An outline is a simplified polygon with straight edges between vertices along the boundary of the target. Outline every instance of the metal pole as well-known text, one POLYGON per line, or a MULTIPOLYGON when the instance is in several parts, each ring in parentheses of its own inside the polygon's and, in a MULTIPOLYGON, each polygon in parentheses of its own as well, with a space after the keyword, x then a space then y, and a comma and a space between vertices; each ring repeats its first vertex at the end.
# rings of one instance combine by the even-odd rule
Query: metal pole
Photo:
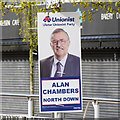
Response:
POLYGON ((62 113, 58 113, 57 115, 60 120, 62 119, 62 113))
POLYGON ((62 115, 62 113, 54 112, 54 117, 55 119, 59 118, 59 120, 63 118, 62 115))
POLYGON ((86 108, 84 113, 83 120, 85 120, 85 119, 87 112, 88 108, 90 104, 90 100, 87 104, 86 108))
POLYGON ((28 101, 28 118, 31 118, 33 109, 33 103, 31 98, 29 96, 28 101))
POLYGON ((54 113, 54 118, 58 118, 57 114, 59 113, 55 112, 54 113))
POLYGON ((94 118, 99 118, 99 103, 97 101, 93 101, 95 102, 92 102, 94 109, 94 118))

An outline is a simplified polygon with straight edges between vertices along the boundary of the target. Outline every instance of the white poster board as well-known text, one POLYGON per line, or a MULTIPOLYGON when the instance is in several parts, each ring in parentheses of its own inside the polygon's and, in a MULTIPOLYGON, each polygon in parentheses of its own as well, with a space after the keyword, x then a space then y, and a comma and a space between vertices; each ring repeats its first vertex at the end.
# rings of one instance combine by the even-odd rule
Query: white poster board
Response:
POLYGON ((40 112, 54 112, 61 111, 59 112, 78 111, 82 111, 82 83, 81 62, 81 40, 80 36, 81 36, 80 30, 79 13, 73 12, 64 12, 62 13, 48 13, 38 13, 38 52, 39 56, 38 60, 39 70, 39 80, 40 106, 40 112), (61 69, 62 73, 61 76, 57 77, 54 76, 57 69, 55 62, 56 61, 60 61, 61 65, 61 69))

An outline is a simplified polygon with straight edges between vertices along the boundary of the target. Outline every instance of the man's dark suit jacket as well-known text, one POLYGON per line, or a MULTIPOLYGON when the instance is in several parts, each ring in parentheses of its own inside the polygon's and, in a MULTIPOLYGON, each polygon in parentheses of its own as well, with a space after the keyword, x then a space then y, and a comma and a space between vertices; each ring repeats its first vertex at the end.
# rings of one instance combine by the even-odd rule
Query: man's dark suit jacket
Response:
MULTIPOLYGON (((64 70, 63 74, 64 73, 62 77, 79 77, 80 75, 80 58, 76 56, 69 54, 68 55, 65 66, 64 70)), ((40 61, 40 70, 41 74, 40 72, 41 78, 45 78, 50 77, 52 66, 54 58, 54 56, 51 56, 47 58, 40 61)))

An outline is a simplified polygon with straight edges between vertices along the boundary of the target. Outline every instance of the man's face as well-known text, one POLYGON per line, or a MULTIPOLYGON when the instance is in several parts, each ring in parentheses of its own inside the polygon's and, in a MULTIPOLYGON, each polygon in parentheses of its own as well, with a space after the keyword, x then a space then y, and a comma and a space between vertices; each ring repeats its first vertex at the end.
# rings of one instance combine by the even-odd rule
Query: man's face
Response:
POLYGON ((70 43, 70 39, 69 41, 68 37, 66 33, 61 31, 62 32, 60 32, 53 34, 52 33, 51 39, 51 43, 50 44, 52 48, 56 58, 59 60, 60 60, 67 54, 70 43))

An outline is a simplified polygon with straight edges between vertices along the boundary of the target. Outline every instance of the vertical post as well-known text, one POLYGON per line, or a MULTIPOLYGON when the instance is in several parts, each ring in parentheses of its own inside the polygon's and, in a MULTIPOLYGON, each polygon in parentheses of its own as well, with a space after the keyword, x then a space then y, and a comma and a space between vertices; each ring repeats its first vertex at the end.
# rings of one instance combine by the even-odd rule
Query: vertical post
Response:
POLYGON ((33 109, 33 103, 31 98, 29 96, 28 99, 28 118, 31 118, 33 109))
POLYGON ((58 118, 57 114, 59 113, 55 112, 54 113, 54 117, 55 119, 58 118))
POLYGON ((62 113, 54 112, 54 118, 57 119, 58 117, 59 120, 63 118, 62 113))
POLYGON ((95 102, 92 102, 94 109, 94 118, 99 118, 99 103, 97 101, 93 101, 95 102))
MULTIPOLYGON (((33 76, 33 71, 34 67, 33 60, 33 31, 31 28, 29 31, 30 35, 30 39, 29 37, 30 42, 30 46, 29 57, 30 71, 30 94, 34 94, 34 88, 33 81, 34 83, 33 76)), ((32 5, 30 1, 28 4, 28 9, 29 7, 28 11, 29 23, 30 26, 28 27, 32 28, 32 23, 33 25, 32 20, 32 5)), ((32 103, 31 103, 33 106, 32 108, 34 108, 34 103, 34 102, 35 101, 31 100, 32 103)), ((34 115, 34 109, 32 109, 32 115, 34 115)))
MULTIPOLYGON (((1 94, 3 89, 2 88, 3 77, 2 79, 2 69, 1 70, 0 68, 0 90, 1 94)), ((0 97, 0 103, 1 101, 0 106, 0 111, 3 112, 2 110, 3 110, 2 106, 3 100, 2 102, 2 97, 0 97)), ((0 58, 2 58, 2 46, 0 46, 0 58)), ((3 10, 0 10, 0 21, 2 18, 2 14, 3 10)), ((4 27, 0 27, 0 33, 1 39, 2 37, 2 28, 4 27)), ((0 65, 1 67, 2 68, 2 61, 1 59, 0 65)), ((2 39, 1 40, 0 38, 0 42, 2 42, 2 39)), ((1 8, 2 6, 3 5, 0 6, 1 8)), ((2 117, 2 116, 1 115, 1 117, 2 117)))

